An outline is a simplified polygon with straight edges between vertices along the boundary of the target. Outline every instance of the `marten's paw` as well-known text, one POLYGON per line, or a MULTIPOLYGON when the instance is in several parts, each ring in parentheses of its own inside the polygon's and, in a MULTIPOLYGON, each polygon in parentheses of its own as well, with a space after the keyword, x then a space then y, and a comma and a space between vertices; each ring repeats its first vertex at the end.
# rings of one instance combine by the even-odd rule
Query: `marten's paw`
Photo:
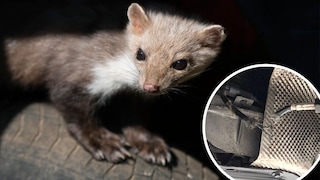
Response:
POLYGON ((128 127, 123 130, 123 132, 127 142, 129 143, 133 150, 135 152, 144 159, 148 162, 157 164, 165 166, 166 165, 172 161, 172 156, 170 151, 163 139, 157 136, 152 134, 140 126, 137 126, 133 127, 128 127))
POLYGON ((152 136, 148 141, 144 142, 139 142, 142 143, 135 146, 137 147, 135 147, 138 152, 139 157, 140 156, 148 162, 149 162, 165 166, 167 164, 171 162, 171 154, 164 140, 159 137, 155 136, 152 136))
POLYGON ((99 160, 107 160, 108 162, 117 163, 123 161, 129 157, 132 155, 127 151, 126 147, 128 143, 123 138, 118 135, 111 132, 104 128, 88 128, 90 127, 83 128, 79 128, 79 126, 74 124, 69 124, 68 129, 70 132, 79 142, 87 151, 91 153, 94 159, 99 160))

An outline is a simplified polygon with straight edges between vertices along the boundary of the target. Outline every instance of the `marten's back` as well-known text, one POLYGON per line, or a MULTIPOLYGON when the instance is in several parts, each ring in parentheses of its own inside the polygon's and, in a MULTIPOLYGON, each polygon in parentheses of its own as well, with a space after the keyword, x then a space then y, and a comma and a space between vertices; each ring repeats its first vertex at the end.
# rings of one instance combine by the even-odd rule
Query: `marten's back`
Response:
POLYGON ((122 34, 120 33, 101 32, 90 35, 70 34, 52 34, 26 37, 22 38, 13 38, 5 40, 6 58, 7 64, 13 80, 23 86, 35 86, 42 85, 47 82, 54 83, 58 81, 62 81, 76 83, 80 83, 89 81, 91 77, 91 68, 97 64, 100 64, 114 56, 124 45, 122 34))
POLYGON ((46 67, 54 55, 55 47, 59 42, 59 40, 49 37, 40 36, 36 37, 18 38, 12 39, 8 39, 5 41, 6 57, 7 66, 11 75, 13 80, 18 82, 19 84, 27 86, 35 86, 39 85, 43 83, 45 79, 46 67))

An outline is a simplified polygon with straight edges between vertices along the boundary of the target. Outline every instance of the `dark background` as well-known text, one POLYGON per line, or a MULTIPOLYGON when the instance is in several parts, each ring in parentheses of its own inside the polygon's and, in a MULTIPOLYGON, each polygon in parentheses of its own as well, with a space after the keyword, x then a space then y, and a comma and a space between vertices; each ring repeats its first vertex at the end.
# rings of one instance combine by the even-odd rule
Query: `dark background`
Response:
MULTIPOLYGON (((300 1, 236 0, 175 0, 153 1, 141 0, 137 1, 143 5, 158 9, 162 8, 211 23, 217 23, 225 27, 228 37, 223 46, 221 54, 208 70, 197 78, 187 82, 188 88, 183 88, 184 94, 169 93, 171 99, 160 97, 143 104, 141 109, 130 113, 135 114, 144 114, 144 118, 149 120, 147 124, 149 128, 163 136, 171 146, 180 148, 193 155, 209 166, 212 166, 202 144, 201 124, 203 111, 207 100, 216 85, 232 72, 249 64, 264 63, 274 63, 284 65, 293 69, 302 74, 314 84, 316 88, 320 88, 319 72, 320 68, 319 61, 319 0, 300 1)), ((91 33, 100 29, 122 29, 127 22, 126 11, 130 1, 123 1, 111 2, 100 0, 75 0, 29 1, 3 0, 0 7, 0 36, 1 40, 9 36, 29 36, 37 32, 48 33, 91 33)), ((13 95, 13 90, 7 87, 5 82, 8 78, 2 60, 0 66, 2 95, 0 100, 2 107, 12 106, 16 101, 39 99, 37 97, 23 94, 19 96, 13 95)), ((319 177, 320 171, 319 166, 313 173, 313 177, 319 177)), ((1 59, 5 59, 3 47, 1 43, 0 48, 1 59)), ((120 97, 118 102, 112 108, 123 107, 120 97)))

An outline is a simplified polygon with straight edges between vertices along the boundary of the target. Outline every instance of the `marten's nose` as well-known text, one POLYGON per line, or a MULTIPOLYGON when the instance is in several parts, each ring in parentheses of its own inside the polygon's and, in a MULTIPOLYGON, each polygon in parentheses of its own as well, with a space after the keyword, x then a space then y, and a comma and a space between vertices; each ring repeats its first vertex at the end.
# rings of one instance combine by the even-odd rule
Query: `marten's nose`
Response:
POLYGON ((152 84, 153 83, 145 83, 143 87, 146 92, 152 93, 159 92, 160 86, 152 84))

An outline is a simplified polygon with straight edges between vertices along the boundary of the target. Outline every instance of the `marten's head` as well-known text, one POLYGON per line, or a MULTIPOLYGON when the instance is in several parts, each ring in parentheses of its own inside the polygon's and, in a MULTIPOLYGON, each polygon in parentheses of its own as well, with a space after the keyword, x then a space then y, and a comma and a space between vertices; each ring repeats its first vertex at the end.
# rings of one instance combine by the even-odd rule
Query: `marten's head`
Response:
POLYGON ((156 12, 146 12, 142 7, 135 3, 130 5, 127 13, 129 20, 127 27, 128 46, 131 52, 130 57, 134 62, 139 70, 140 76, 139 82, 141 89, 149 93, 159 94, 166 91, 178 84, 187 80, 201 73, 204 69, 208 67, 217 55, 220 49, 220 45, 226 37, 223 26, 217 25, 212 25, 204 24, 194 20, 168 14, 156 12))

